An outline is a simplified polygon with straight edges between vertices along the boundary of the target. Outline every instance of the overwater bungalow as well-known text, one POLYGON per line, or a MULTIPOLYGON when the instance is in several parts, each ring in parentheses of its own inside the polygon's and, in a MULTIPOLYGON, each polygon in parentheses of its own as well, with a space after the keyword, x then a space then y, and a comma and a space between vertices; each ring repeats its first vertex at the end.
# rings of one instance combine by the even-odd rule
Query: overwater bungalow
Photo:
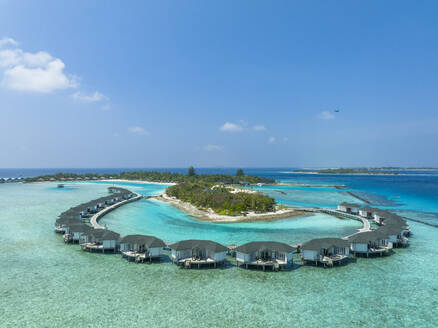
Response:
POLYGON ((103 209, 105 206, 105 201, 103 200, 99 200, 99 202, 97 204, 98 209, 103 209))
POLYGON ((361 207, 361 205, 352 203, 342 202, 344 203, 339 204, 337 208, 340 211, 352 214, 359 214, 359 210, 361 207))
POLYGON ((124 200, 125 200, 129 199, 133 197, 133 194, 131 193, 124 193, 122 196, 124 200))
POLYGON ((129 260, 134 260, 138 263, 139 262, 143 262, 147 260, 150 262, 155 259, 161 259, 163 249, 166 245, 162 240, 153 236, 139 235, 127 235, 120 239, 120 251, 123 257, 127 258, 129 260))
POLYGON ((366 206, 359 209, 359 215, 365 218, 372 219, 373 217, 373 213, 377 210, 369 206, 366 206))
POLYGON ((235 248, 237 263, 245 267, 246 269, 251 268, 263 268, 261 269, 269 268, 276 271, 290 267, 293 261, 293 253, 296 253, 297 248, 284 243, 270 241, 272 242, 250 242, 235 248))
POLYGON ((223 264, 226 258, 228 248, 216 242, 207 240, 184 240, 168 246, 172 249, 171 258, 173 262, 186 268, 193 268, 210 267, 212 266, 216 268, 218 264, 223 264))
POLYGON ((322 238, 318 239, 314 239, 303 244, 300 249, 302 259, 304 263, 315 263, 316 266, 320 263, 324 266, 332 266, 336 264, 340 264, 349 257, 350 246, 349 242, 343 239, 335 238, 322 238))
POLYGON ((113 205, 115 201, 114 198, 110 198, 106 200, 105 199, 105 204, 108 205, 113 205))
POLYGON ((368 257, 370 255, 379 255, 381 256, 389 253, 392 248, 392 244, 390 243, 388 235, 379 229, 377 230, 370 231, 359 233, 354 235, 349 238, 350 246, 352 253, 356 255, 359 254, 365 255, 368 257))
POLYGON ((373 217, 376 224, 380 225, 384 224, 384 221, 388 218, 395 215, 386 210, 376 209, 373 213, 373 217))
POLYGON ((90 202, 86 204, 87 208, 87 211, 92 214, 96 213, 100 210, 99 209, 96 202, 90 202))
POLYGON ((94 229, 86 233, 81 236, 80 239, 81 248, 85 251, 89 251, 91 252, 96 251, 100 251, 104 253, 106 251, 111 251, 115 252, 119 249, 119 244, 120 234, 109 230, 103 229, 94 229))
POLYGON ((67 230, 69 225, 76 224, 80 223, 80 219, 79 221, 78 218, 67 216, 65 216, 60 218, 55 221, 55 229, 54 227, 55 232, 60 233, 66 233, 67 230))
POLYGON ((89 232, 93 229, 92 227, 87 225, 83 223, 78 223, 76 224, 71 224, 67 226, 66 227, 64 237, 64 242, 69 243, 79 243, 82 234, 85 234, 89 232))
POLYGON ((90 214, 88 210, 88 207, 86 206, 79 206, 76 208, 72 210, 77 210, 81 218, 87 218, 91 215, 90 214))
POLYGON ((393 248, 394 247, 406 247, 408 244, 408 238, 405 236, 407 232, 406 227, 397 223, 388 223, 375 230, 387 235, 390 243, 392 243, 393 248))

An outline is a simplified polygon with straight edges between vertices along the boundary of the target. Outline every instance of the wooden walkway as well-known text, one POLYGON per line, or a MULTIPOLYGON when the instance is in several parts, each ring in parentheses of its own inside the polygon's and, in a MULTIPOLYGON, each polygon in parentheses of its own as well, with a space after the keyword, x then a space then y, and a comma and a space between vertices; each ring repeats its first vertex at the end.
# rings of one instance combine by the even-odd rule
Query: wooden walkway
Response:
POLYGON ((99 219, 111 211, 127 203, 131 202, 136 201, 142 198, 143 196, 137 193, 136 192, 136 196, 132 198, 122 201, 105 208, 97 213, 91 217, 90 222, 94 229, 105 229, 105 227, 100 225, 98 222, 99 219))
POLYGON ((359 229, 358 230, 357 232, 352 234, 348 236, 343 237, 343 239, 347 239, 350 237, 360 233, 365 232, 371 231, 371 227, 370 223, 368 219, 361 216, 332 209, 328 209, 326 208, 324 209, 320 209, 320 212, 331 215, 360 221, 363 223, 363 227, 359 229))

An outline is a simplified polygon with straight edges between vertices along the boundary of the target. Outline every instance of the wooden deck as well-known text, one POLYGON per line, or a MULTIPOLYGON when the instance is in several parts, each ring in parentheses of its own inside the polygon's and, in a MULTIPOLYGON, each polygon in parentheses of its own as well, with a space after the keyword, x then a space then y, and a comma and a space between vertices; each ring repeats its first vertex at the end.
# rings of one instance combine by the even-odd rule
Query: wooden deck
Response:
POLYGON ((145 253, 143 253, 132 251, 123 251, 125 252, 120 252, 122 253, 122 257, 126 258, 129 261, 133 261, 137 263, 151 262, 155 260, 161 260, 162 255, 154 256, 149 256, 145 253))
POLYGON ((183 258, 176 261, 177 265, 181 266, 186 269, 197 268, 199 269, 203 267, 212 267, 216 268, 218 264, 221 265, 225 262, 224 261, 220 262, 210 258, 204 259, 183 258))
POLYGON ((324 267, 332 267, 337 264, 338 265, 339 265, 345 260, 349 258, 348 256, 344 255, 333 255, 331 256, 324 256, 317 260, 311 260, 302 258, 302 262, 305 264, 314 263, 317 267, 320 262, 324 267))
POLYGON ((115 248, 104 248, 102 244, 88 243, 83 243, 85 244, 80 244, 81 248, 83 251, 96 252, 100 252, 105 253, 105 251, 111 251, 115 253, 117 252, 117 249, 115 248))
POLYGON ((262 260, 258 260, 250 262, 245 262, 237 260, 239 266, 239 263, 247 269, 252 268, 262 268, 264 272, 265 271, 267 267, 268 268, 274 271, 278 271, 287 267, 288 263, 286 261, 278 260, 268 260, 266 261, 262 260))
POLYGON ((361 252, 353 251, 351 252, 355 255, 360 254, 365 255, 368 257, 370 255, 381 255, 379 256, 387 255, 390 253, 391 247, 382 246, 380 247, 374 247, 370 248, 365 252, 361 252))

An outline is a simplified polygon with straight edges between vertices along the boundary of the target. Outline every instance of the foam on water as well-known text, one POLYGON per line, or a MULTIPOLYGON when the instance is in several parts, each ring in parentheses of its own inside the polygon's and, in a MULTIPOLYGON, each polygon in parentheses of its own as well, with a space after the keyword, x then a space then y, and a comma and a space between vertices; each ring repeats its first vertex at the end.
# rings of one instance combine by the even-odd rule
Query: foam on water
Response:
MULTIPOLYGON (((438 278, 438 229, 411 222, 413 236, 408 249, 397 249, 392 256, 370 259, 361 258, 346 266, 327 269, 304 266, 290 272, 273 273, 238 269, 234 267, 214 270, 183 270, 170 263, 136 265, 126 261, 116 254, 93 254, 82 252, 77 245, 64 245, 61 236, 53 233, 53 223, 59 213, 71 206, 106 194, 106 184, 77 184, 70 190, 55 189, 53 184, 0 184, 0 327, 106 327, 110 326, 133 327, 207 327, 433 327, 438 325, 438 278)), ((300 241, 323 235, 339 236, 355 229, 358 223, 322 216, 278 221, 270 223, 218 224, 199 222, 168 205, 144 200, 123 206, 103 219, 111 229, 125 233, 151 233, 170 241, 186 238, 209 238, 226 244, 257 239, 278 239, 289 242, 300 241)), ((131 189, 149 194, 157 193, 165 187, 130 185, 131 189)), ((405 215, 420 218, 423 214, 411 210, 405 215)))

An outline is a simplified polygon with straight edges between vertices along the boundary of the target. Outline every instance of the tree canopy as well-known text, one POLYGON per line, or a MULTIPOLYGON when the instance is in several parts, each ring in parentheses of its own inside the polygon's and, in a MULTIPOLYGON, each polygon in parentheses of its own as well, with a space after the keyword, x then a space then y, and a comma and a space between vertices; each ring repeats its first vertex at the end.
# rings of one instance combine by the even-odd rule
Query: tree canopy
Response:
POLYGON ((244 215, 249 211, 253 211, 257 213, 274 212, 276 203, 274 199, 259 193, 249 193, 243 192, 231 193, 226 186, 217 187, 210 183, 200 182, 187 182, 170 187, 165 191, 168 195, 189 203, 201 209, 208 209, 210 208, 218 214, 231 216, 244 215))
POLYGON ((193 166, 190 166, 188 169, 188 175, 189 177, 197 175, 196 174, 196 172, 193 166))

